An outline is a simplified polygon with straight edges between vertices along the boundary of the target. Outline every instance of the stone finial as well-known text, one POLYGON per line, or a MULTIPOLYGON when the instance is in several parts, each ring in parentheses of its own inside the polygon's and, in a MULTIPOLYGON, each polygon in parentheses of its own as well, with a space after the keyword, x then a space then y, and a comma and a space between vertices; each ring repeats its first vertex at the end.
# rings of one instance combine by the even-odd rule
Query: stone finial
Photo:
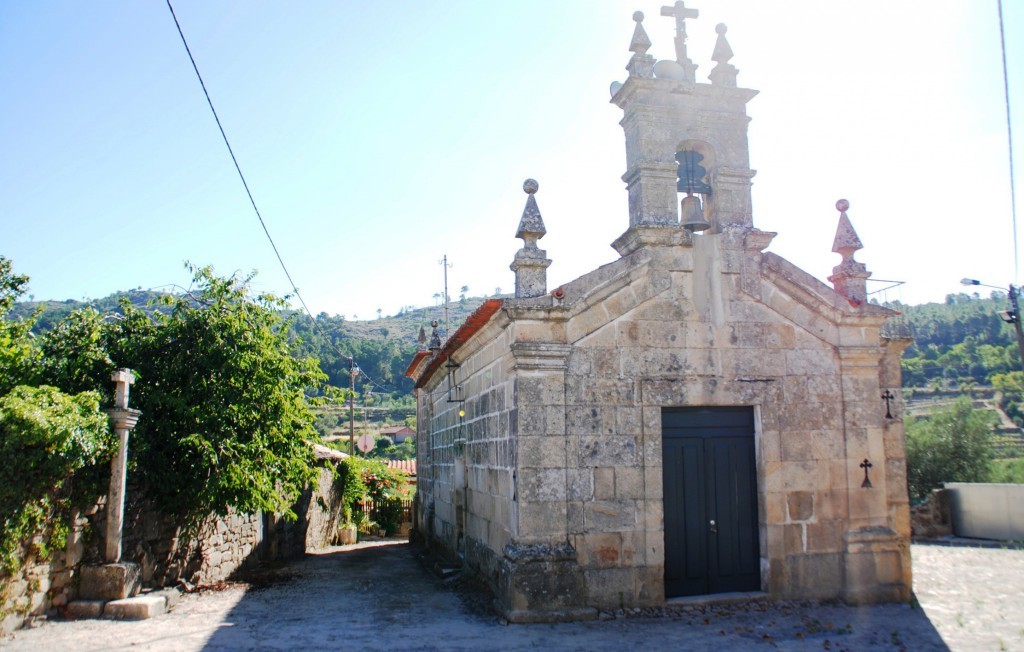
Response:
POLYGON ((438 329, 439 323, 436 319, 431 322, 432 332, 429 342, 429 349, 436 354, 441 348, 441 341, 438 329))
POLYGON ((854 253, 859 250, 863 249, 863 245, 852 225, 846 212, 849 208, 849 202, 845 199, 839 199, 836 204, 836 208, 840 213, 840 217, 835 237, 832 252, 840 254, 843 258, 843 262, 852 260, 854 253))
POLYGON ((734 55, 726 38, 727 26, 723 22, 716 26, 717 40, 711 59, 717 63, 708 76, 713 84, 734 88, 738 85, 736 81, 738 70, 729 62, 734 55))
POLYGON ((540 189, 537 181, 533 179, 527 179, 523 185, 523 190, 529 195, 515 237, 524 240, 526 249, 537 249, 537 241, 546 234, 546 229, 534 195, 540 189))
POLYGON ((686 18, 696 19, 699 15, 698 9, 687 8, 682 0, 677 0, 673 5, 661 7, 660 16, 674 17, 676 28, 675 44, 676 56, 676 61, 683 70, 685 81, 695 82, 695 72, 698 66, 688 57, 686 46, 687 37, 685 23, 686 18))
POLYGON ((630 43, 629 50, 639 55, 645 55, 652 44, 642 25, 644 18, 644 14, 640 11, 635 11, 632 17, 636 24, 632 38, 630 43))
POLYGON ((417 340, 419 345, 419 350, 426 350, 427 346, 427 338, 425 328, 421 325, 418 336, 417 340))
POLYGON ((630 43, 629 50, 634 53, 626 67, 630 77, 636 77, 649 78, 653 77, 654 58, 646 52, 651 46, 651 42, 642 25, 644 14, 637 10, 633 15, 636 26, 630 43))
POLYGON ((537 241, 545 235, 546 231, 538 205, 534 196, 539 188, 538 182, 528 178, 523 185, 523 190, 527 193, 528 197, 519 225, 516 236, 524 241, 524 246, 516 254, 510 268, 516 275, 516 298, 536 297, 546 294, 546 269, 552 262, 546 258, 546 252, 537 247, 537 241))
POLYGON ((833 245, 832 251, 843 256, 840 264, 833 268, 833 274, 829 279, 836 291, 847 298, 855 305, 862 305, 866 300, 866 279, 871 276, 865 265, 854 260, 855 252, 864 247, 853 227, 846 212, 849 208, 849 202, 845 199, 841 199, 836 202, 836 209, 841 213, 833 245))

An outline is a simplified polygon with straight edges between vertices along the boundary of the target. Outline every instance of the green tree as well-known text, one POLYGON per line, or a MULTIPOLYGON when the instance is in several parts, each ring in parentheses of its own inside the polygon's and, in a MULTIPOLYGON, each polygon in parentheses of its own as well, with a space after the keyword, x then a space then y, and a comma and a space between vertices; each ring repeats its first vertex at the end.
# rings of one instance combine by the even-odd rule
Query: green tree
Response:
POLYGON ((38 374, 40 382, 59 387, 66 392, 75 393, 91 390, 96 391, 109 403, 112 399, 111 372, 115 369, 107 351, 107 328, 102 316, 94 309, 89 307, 71 312, 40 338, 41 357, 38 374))
POLYGON ((969 398, 960 398, 951 407, 937 411, 927 418, 913 419, 907 423, 906 440, 908 485, 911 498, 916 501, 923 500, 933 489, 941 487, 944 482, 984 482, 988 478, 992 455, 990 439, 996 416, 990 412, 973 408, 969 398))
POLYGON ((254 296, 250 288, 251 277, 217 278, 209 268, 193 269, 195 292, 162 299, 164 310, 149 315, 125 303, 123 319, 114 322, 107 331, 108 352, 117 367, 134 368, 139 379, 132 391, 132 405, 143 411, 130 451, 148 493, 166 511, 193 521, 211 512, 222 514, 232 507, 244 512, 267 511, 290 514, 289 505, 313 476, 313 452, 308 442, 318 439, 303 391, 320 386, 324 378, 313 358, 294 358, 281 314, 285 301, 270 295, 254 296))
POLYGON ((0 395, 4 395, 18 385, 32 382, 34 361, 38 358, 38 351, 31 341, 31 332, 34 316, 30 316, 26 319, 8 319, 8 315, 18 299, 25 293, 29 279, 28 276, 14 274, 12 261, 0 255, 0 395))
POLYGON ((35 387, 41 376, 37 367, 48 365, 31 333, 37 312, 9 320, 9 313, 27 288, 28 276, 14 274, 11 261, 0 256, 0 457, 6 461, 0 468, 0 571, 11 571, 19 565, 30 547, 43 558, 48 555, 50 542, 43 534, 60 543, 65 534, 69 508, 76 500, 95 499, 96 480, 103 477, 99 464, 109 459, 114 441, 107 423, 107 417, 99 409, 99 395, 88 391, 72 397, 50 386, 35 387), (76 494, 70 490, 72 478, 76 481, 76 494))
POLYGON ((1024 374, 1018 370, 1006 373, 994 374, 991 378, 992 385, 999 391, 999 405, 1018 426, 1024 425, 1024 410, 1021 409, 1024 402, 1024 374))

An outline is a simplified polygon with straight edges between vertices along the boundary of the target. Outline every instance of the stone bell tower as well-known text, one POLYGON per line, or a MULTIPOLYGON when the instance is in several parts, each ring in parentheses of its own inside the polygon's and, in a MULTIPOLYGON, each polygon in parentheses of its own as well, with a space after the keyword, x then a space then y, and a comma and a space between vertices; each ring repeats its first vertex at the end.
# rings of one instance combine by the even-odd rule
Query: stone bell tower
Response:
POLYGON ((718 39, 711 59, 717 63, 708 76, 710 83, 696 82, 696 65, 687 57, 685 20, 699 15, 680 1, 662 8, 661 15, 675 18, 676 31, 675 44, 676 59, 657 61, 646 52, 652 44, 643 27, 643 13, 633 14, 636 25, 629 49, 633 54, 627 66, 628 79, 611 84, 612 102, 625 111, 621 124, 625 132, 627 169, 623 177, 629 194, 629 229, 613 246, 624 256, 645 242, 690 242, 694 232, 720 233, 733 230, 752 231, 751 180, 755 173, 749 166, 746 105, 758 91, 736 87, 737 69, 729 63, 733 55, 726 38, 726 25, 717 25, 718 39))

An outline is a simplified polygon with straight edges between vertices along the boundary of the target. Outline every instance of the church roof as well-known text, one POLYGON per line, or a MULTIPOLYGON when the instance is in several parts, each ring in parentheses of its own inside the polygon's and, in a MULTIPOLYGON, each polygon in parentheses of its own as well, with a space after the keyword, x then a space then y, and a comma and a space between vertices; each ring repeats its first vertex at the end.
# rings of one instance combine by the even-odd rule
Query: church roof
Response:
POLYGON ((488 299, 475 311, 463 323, 444 344, 438 353, 430 359, 420 372, 416 374, 419 363, 423 358, 421 354, 430 352, 421 352, 416 355, 406 374, 416 381, 415 388, 423 387, 436 370, 457 350, 487 323, 494 314, 499 310, 503 303, 503 299, 488 299))

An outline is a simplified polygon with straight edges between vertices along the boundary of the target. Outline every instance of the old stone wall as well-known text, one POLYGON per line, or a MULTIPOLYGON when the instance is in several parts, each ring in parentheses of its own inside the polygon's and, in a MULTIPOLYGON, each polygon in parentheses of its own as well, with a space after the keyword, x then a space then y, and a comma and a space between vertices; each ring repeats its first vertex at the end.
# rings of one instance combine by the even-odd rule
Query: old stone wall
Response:
MULTIPOLYGON (((126 502, 123 548, 123 560, 140 563, 143 583, 148 586, 170 586, 182 579, 194 585, 208 585, 227 579, 247 565, 266 558, 289 558, 303 554, 306 550, 323 548, 333 543, 341 517, 341 490, 330 468, 323 467, 316 486, 309 487, 293 508, 299 519, 290 522, 255 514, 228 513, 224 517, 212 515, 203 521, 197 533, 186 534, 176 520, 156 510, 142 498, 138 488, 129 487, 126 502), (267 527, 274 524, 275 546, 269 546, 267 527)), ((0 575, 0 634, 21 628, 26 620, 61 608, 77 596, 75 577, 80 564, 102 564, 102 544, 106 522, 105 499, 100 499, 94 506, 73 520, 65 547, 54 550, 47 556, 40 554, 50 537, 49 529, 37 535, 21 568, 11 576, 0 575)))
POLYGON ((925 538, 934 538, 952 535, 953 531, 951 496, 951 491, 947 489, 936 489, 931 492, 925 501, 913 507, 911 511, 911 517, 912 533, 914 537, 925 538))
POLYGON ((498 562, 515 526, 514 472, 516 455, 515 431, 517 414, 513 407, 514 386, 510 378, 510 361, 507 335, 495 328, 478 334, 479 349, 475 355, 459 362, 453 374, 454 385, 462 387, 450 392, 448 378, 443 373, 441 381, 418 390, 418 428, 417 533, 443 557, 460 558, 483 578, 494 584, 497 580, 498 562), (456 399, 466 396, 464 403, 456 399))
MULTIPOLYGON (((153 508, 137 491, 130 491, 126 503, 123 547, 123 560, 140 563, 143 584, 149 586, 170 586, 182 579, 194 585, 210 584, 226 579, 244 564, 256 560, 264 534, 262 514, 242 514, 232 511, 224 516, 211 515, 204 520, 196 533, 185 532, 177 520, 153 508)), ((101 541, 105 526, 105 512, 99 511, 93 521, 93 527, 101 535, 96 539, 101 541)), ((88 558, 98 564, 100 557, 98 550, 88 558)))
POLYGON ((28 548, 28 554, 22 566, 11 575, 0 574, 0 634, 8 633, 20 628, 28 621, 44 615, 49 609, 62 607, 75 597, 75 571, 85 552, 89 518, 78 514, 70 524, 66 548, 51 550, 49 555, 41 554, 52 533, 53 522, 34 537, 28 548))
POLYGON ((321 468, 316 484, 309 489, 310 497, 304 518, 302 512, 297 512, 302 520, 306 522, 305 550, 316 550, 325 548, 335 544, 343 518, 343 488, 336 478, 330 467, 321 468))

